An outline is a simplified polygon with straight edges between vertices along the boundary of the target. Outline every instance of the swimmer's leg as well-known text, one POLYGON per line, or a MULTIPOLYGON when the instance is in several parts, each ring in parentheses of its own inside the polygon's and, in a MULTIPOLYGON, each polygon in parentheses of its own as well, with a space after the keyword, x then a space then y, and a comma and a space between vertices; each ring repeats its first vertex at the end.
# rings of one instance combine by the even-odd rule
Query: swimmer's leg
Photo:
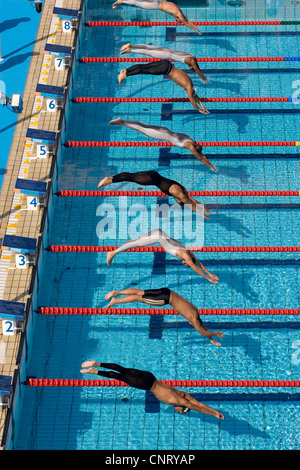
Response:
MULTIPOLYGON (((162 59, 173 60, 177 60, 177 53, 168 48, 164 47, 146 46, 148 45, 140 44, 135 45, 127 44, 122 47, 122 54, 128 53, 141 54, 149 56, 153 58, 162 59)), ((179 58, 181 58, 180 52, 179 54, 179 58)))
POLYGON ((141 302, 142 302, 142 293, 141 295, 135 294, 131 294, 133 295, 128 295, 119 299, 117 299, 114 297, 112 297, 108 305, 107 304, 107 308, 113 307, 114 305, 126 303, 141 302))
POLYGON ((115 8, 120 5, 123 4, 131 5, 145 9, 153 10, 154 9, 158 9, 159 7, 159 3, 161 3, 157 0, 116 0, 118 1, 113 4, 113 8, 115 8))
POLYGON ((139 289, 135 288, 130 288, 119 291, 113 290, 107 294, 106 293, 105 299, 107 300, 111 298, 112 296, 125 295, 143 295, 144 291, 144 290, 139 289))
POLYGON ((151 245, 149 244, 159 243, 158 233, 157 230, 159 229, 154 229, 153 231, 146 234, 142 235, 136 239, 127 241, 115 250, 107 253, 107 264, 110 265, 114 256, 122 252, 125 252, 131 249, 139 247, 146 246, 151 245))
POLYGON ((121 54, 133 52, 134 53, 139 53, 148 55, 150 54, 146 54, 145 50, 146 51, 156 50, 157 48, 153 46, 148 46, 144 44, 142 44, 132 45, 131 43, 127 43, 121 47, 121 54))
POLYGON ((120 117, 109 122, 109 125, 120 125, 136 131, 155 139, 160 139, 167 140, 173 137, 173 133, 168 128, 161 126, 151 125, 147 125, 135 120, 122 120, 120 117))
POLYGON ((140 302, 142 301, 142 297, 144 293, 144 290, 133 288, 130 288, 119 291, 114 290, 110 292, 105 296, 106 300, 112 299, 108 305, 107 308, 111 307, 117 304, 124 303, 140 302), (120 299, 114 299, 116 298, 114 297, 120 295, 126 295, 120 299))
POLYGON ((166 61, 160 60, 162 61, 156 61, 154 62, 137 64, 132 66, 127 69, 122 69, 118 77, 119 84, 121 85, 122 81, 127 77, 143 74, 150 75, 164 75, 169 69, 170 65, 169 61, 165 60, 166 61))

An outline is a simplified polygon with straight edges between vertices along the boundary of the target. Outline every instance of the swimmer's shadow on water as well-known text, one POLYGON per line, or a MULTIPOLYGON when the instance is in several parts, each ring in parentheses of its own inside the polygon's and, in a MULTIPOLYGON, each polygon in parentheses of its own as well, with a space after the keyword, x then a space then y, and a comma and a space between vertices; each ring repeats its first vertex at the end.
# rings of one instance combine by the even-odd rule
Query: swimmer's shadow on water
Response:
MULTIPOLYGON (((169 167, 172 161, 172 167, 174 167, 174 162, 179 161, 186 161, 185 169, 192 169, 204 175, 209 172, 213 178, 214 177, 219 176, 218 175, 236 179, 240 179, 241 183, 248 184, 252 175, 249 171, 247 166, 242 164, 234 166, 228 166, 218 162, 218 154, 216 154, 214 159, 214 154, 208 154, 206 150, 209 150, 204 147, 203 150, 204 155, 210 160, 215 159, 214 165, 215 165, 217 172, 215 173, 208 169, 209 168, 200 162, 195 169, 195 164, 197 164, 197 159, 193 155, 186 153, 182 153, 172 152, 167 148, 160 149, 159 162, 159 166, 162 170, 162 167, 169 167), (190 166, 188 164, 189 160, 193 162, 190 166)), ((230 161, 230 152, 227 157, 230 161)), ((189 190, 197 188, 186 188, 189 190)), ((200 132, 199 133, 199 139, 201 139, 200 132)), ((241 160, 243 157, 241 154, 241 160)))
POLYGON ((207 226, 208 225, 217 224, 218 226, 222 226, 224 228, 230 233, 237 233, 235 234, 245 237, 243 238, 248 238, 251 236, 252 232, 241 220, 232 216, 228 216, 224 214, 220 213, 219 212, 215 218, 213 218, 213 217, 206 221, 207 226))
MULTIPOLYGON (((227 113, 225 110, 222 114, 218 112, 214 112, 213 108, 209 109, 208 105, 207 108, 211 113, 205 115, 205 119, 214 119, 218 121, 226 123, 228 125, 229 120, 231 120, 237 125, 237 129, 240 134, 246 133, 246 128, 249 123, 249 116, 254 112, 249 109, 249 112, 243 113, 239 113, 239 109, 235 112, 229 109, 227 113)), ((187 114, 198 117, 199 112, 195 110, 184 110, 180 111, 178 110, 173 114, 182 114, 187 115, 187 114)), ((187 123, 194 119, 192 117, 188 117, 182 120, 185 123, 187 123)))
POLYGON ((18 18, 6 20, 0 23, 0 33, 2 33, 7 30, 12 29, 19 25, 19 24, 23 22, 28 22, 32 20, 28 17, 20 17, 22 18, 18 18))
MULTIPOLYGON (((213 91, 222 89, 233 92, 238 95, 240 94, 241 90, 241 85, 239 82, 231 83, 225 82, 223 85, 219 75, 218 80, 210 79, 212 78, 208 75, 209 82, 205 85, 200 78, 194 73, 192 79, 195 86, 199 88, 197 95, 201 98, 203 94, 201 87, 213 90, 213 91)), ((161 80, 157 80, 157 82, 152 82, 139 88, 130 89, 130 93, 128 93, 128 97, 135 97, 151 89, 151 94, 153 93, 153 89, 161 85, 161 80)), ((178 93, 177 88, 174 94, 174 89, 170 90, 171 96, 173 95, 182 97, 182 89, 178 84, 178 93)), ((201 114, 193 108, 190 103, 192 113, 199 115, 201 114)), ((163 78, 169 80, 171 80, 169 76, 163 78)), ((206 120, 208 115, 202 115, 206 120)), ((190 70, 183 70, 189 74, 190 70)), ((189 108, 185 110, 187 113, 190 109, 189 108)), ((159 97, 162 96, 160 92, 159 97)), ((205 74, 205 69, 203 71, 205 74)), ((188 106, 188 103, 185 104, 188 106)), ((157 89, 160 90, 160 88, 157 89)))
POLYGON ((13 57, 4 61, 4 62, 0 64, 0 73, 22 63, 28 59, 39 55, 39 53, 37 52, 29 52, 25 53, 16 55, 13 57))
MULTIPOLYGON (((214 262, 210 264, 209 260, 203 260, 203 264, 210 270, 219 277, 219 284, 212 286, 216 287, 223 284, 227 284, 229 289, 231 288, 248 300, 255 304, 259 301, 259 297, 258 293, 254 291, 251 285, 251 278, 255 276, 249 272, 244 276, 242 272, 240 275, 235 271, 225 271, 224 265, 221 264, 224 263, 224 260, 220 259, 218 260, 211 260, 214 262), (216 272, 216 267, 218 267, 218 272, 216 272), (211 269, 212 264, 214 269, 211 269)), ((193 278, 193 285, 196 289, 198 285, 202 285, 208 283, 208 281, 202 277, 195 275, 193 278)), ((189 278, 184 281, 179 282, 181 286, 190 285, 191 280, 189 278)), ((169 260, 167 261, 175 265, 175 260, 169 260)), ((244 260, 240 260, 236 261, 236 263, 240 262, 242 266, 244 260)), ((174 289, 178 288, 178 283, 174 284, 174 289)), ((173 288, 172 282, 168 287, 171 289, 173 288)))
MULTIPOLYGON (((208 422, 217 426, 220 428, 220 431, 226 431, 230 434, 234 435, 247 435, 251 434, 257 437, 266 438, 270 438, 269 434, 251 425, 248 421, 239 419, 231 416, 227 413, 222 411, 222 404, 220 408, 214 405, 209 405, 217 408, 224 416, 225 420, 217 420, 214 416, 208 415, 204 415, 192 410, 192 411, 187 414, 190 415, 190 419, 198 419, 202 421, 208 422)), ((206 404, 208 400, 211 401, 207 395, 203 394, 197 394, 191 393, 191 396, 197 400, 206 404)), ((169 409, 164 410, 164 413, 174 413, 173 409, 167 408, 169 409)), ((252 401, 250 397, 247 399, 252 401)), ((233 397, 230 401, 235 399, 233 397)), ((218 402, 219 405, 219 399, 218 402)))
MULTIPOLYGON (((221 323, 206 322, 205 317, 201 317, 204 323, 210 331, 218 329, 226 335, 220 342, 221 344, 220 348, 244 348, 246 357, 260 366, 262 361, 261 352, 261 347, 260 342, 253 339, 249 334, 240 334, 235 332, 234 328, 239 329, 243 328, 243 325, 241 323, 237 323, 233 326, 231 326, 232 332, 229 336, 226 332, 227 329, 225 323, 219 322, 221 323), (234 345, 232 344, 234 337, 234 345)), ((184 342, 183 346, 195 346, 196 342, 201 347, 206 338, 202 338, 199 335, 199 339, 195 341, 195 339, 192 340, 189 338, 184 342)), ((247 332, 249 333, 250 329, 251 328, 247 328, 247 332)), ((269 358, 264 358, 265 361, 269 358)), ((260 328, 257 325, 256 328, 260 328)), ((217 340, 219 338, 214 338, 217 340)))
MULTIPOLYGON (((249 271, 245 277, 242 272, 240 276, 236 271, 231 270, 228 272, 224 270, 224 260, 213 260, 213 263, 208 262, 207 260, 203 260, 203 264, 210 270, 219 277, 219 284, 211 285, 216 289, 223 284, 227 284, 229 288, 231 288, 246 299, 256 304, 259 302, 259 294, 255 291, 253 289, 250 282, 255 273, 251 274, 249 271), (217 266, 218 271, 215 270, 217 266)), ((180 262, 176 260, 166 260, 166 262, 155 265, 155 275, 160 275, 165 276, 167 266, 176 268, 176 277, 178 274, 178 268, 180 262)), ((145 286, 148 281, 150 285, 154 275, 152 266, 148 275, 140 276, 138 286, 145 286)), ((193 280, 193 284, 195 288, 207 284, 208 281, 195 273, 193 280)), ((172 291, 178 289, 178 282, 169 282, 168 286, 172 291)), ((181 280, 180 284, 181 286, 190 285, 191 281, 189 276, 186 280, 181 280)), ((237 263, 244 264, 242 259, 237 261, 233 260, 233 264, 237 263)), ((124 264, 120 262, 118 266, 123 268, 124 264)), ((137 284, 132 282, 129 287, 137 284)), ((157 255, 164 255, 164 253, 157 253, 157 255)), ((188 269, 182 265, 182 269, 188 269)), ((125 289, 124 285, 120 288, 125 289)), ((127 262, 127 266, 130 267, 127 262)), ((171 275, 170 271, 168 274, 171 275)))

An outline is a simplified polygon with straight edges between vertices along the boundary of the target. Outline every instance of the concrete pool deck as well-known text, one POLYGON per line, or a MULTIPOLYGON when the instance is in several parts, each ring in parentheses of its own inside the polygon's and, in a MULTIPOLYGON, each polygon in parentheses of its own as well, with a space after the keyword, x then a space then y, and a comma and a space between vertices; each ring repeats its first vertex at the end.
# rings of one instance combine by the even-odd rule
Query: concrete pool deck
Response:
MULTIPOLYGON (((46 182, 50 180, 53 157, 31 160, 36 154, 36 144, 25 140, 28 128, 57 132, 62 111, 52 112, 46 112, 46 97, 35 95, 36 87, 38 83, 61 87, 66 85, 68 70, 56 70, 54 66, 54 56, 44 53, 46 43, 72 47, 74 42, 75 30, 70 33, 63 32, 61 19, 52 15, 54 6, 77 10, 80 10, 81 0, 44 0, 43 7, 35 40, 24 90, 22 94, 23 104, 23 111, 18 116, 15 126, 0 195, 0 237, 2 242, 4 235, 13 235, 38 239, 42 234, 40 230, 44 209, 33 211, 24 211, 27 206, 26 198, 14 192, 15 184, 17 178, 46 182)), ((30 297, 30 288, 33 268, 23 269, 12 269, 15 265, 15 255, 10 251, 2 251, 0 261, 0 299, 25 303, 30 297)), ((0 375, 7 375, 13 377, 15 371, 18 367, 17 360, 21 336, 21 332, 11 336, 3 335, 2 322, 0 322, 0 375)), ((0 449, 4 449, 3 434, 5 427, 7 415, 7 409, 1 409, 0 414, 0 449)))

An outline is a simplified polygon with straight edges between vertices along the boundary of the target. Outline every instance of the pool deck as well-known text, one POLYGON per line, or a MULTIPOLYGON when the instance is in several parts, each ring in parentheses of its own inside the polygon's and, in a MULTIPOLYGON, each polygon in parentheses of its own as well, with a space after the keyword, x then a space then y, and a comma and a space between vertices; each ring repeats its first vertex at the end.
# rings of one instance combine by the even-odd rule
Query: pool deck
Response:
MULTIPOLYGON (((23 95, 23 112, 19 114, 14 133, 2 186, 0 198, 0 210, 1 214, 0 231, 1 242, 5 234, 34 238, 38 239, 41 235, 40 228, 43 216, 44 208, 37 211, 24 211, 27 202, 25 198, 14 192, 15 183, 17 178, 46 182, 50 180, 53 157, 43 159, 29 160, 35 156, 36 145, 25 140, 28 127, 56 132, 58 129, 61 111, 51 113, 46 111, 46 101, 45 97, 34 95, 38 82, 54 86, 62 86, 66 85, 68 69, 61 71, 55 70, 53 56, 44 53, 46 42, 66 46, 73 46, 75 31, 68 33, 63 32, 61 19, 52 16, 54 6, 79 10, 82 0, 44 0, 40 21, 23 95)), ((12 269, 15 265, 15 256, 8 251, 2 251, 0 261, 0 299, 26 303, 30 296, 29 292, 32 276, 32 266, 28 269, 12 269)), ((2 322, 0 322, 0 375, 7 375, 13 377, 14 371, 18 368, 17 359, 21 335, 21 332, 13 336, 3 335, 2 322)), ((0 414, 0 449, 4 450, 3 434, 7 413, 7 409, 1 409, 0 414)))

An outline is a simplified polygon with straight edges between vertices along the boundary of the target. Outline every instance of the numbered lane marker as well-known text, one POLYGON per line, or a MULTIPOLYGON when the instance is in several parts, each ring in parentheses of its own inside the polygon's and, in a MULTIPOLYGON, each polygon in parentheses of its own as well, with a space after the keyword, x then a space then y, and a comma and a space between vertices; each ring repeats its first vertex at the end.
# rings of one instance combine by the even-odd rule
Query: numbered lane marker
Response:
POLYGON ((2 320, 2 325, 3 335, 6 336, 12 336, 16 334, 16 321, 12 320, 2 320))
POLYGON ((58 107, 58 102, 57 98, 47 98, 46 103, 46 108, 48 112, 56 112, 58 107))
POLYGON ((56 57, 55 60, 55 69, 60 71, 61 70, 65 70, 66 66, 65 68, 65 61, 64 57, 56 57))
POLYGON ((62 28, 64 33, 68 33, 72 32, 72 24, 71 20, 67 19, 62 21, 62 28))
POLYGON ((29 267, 29 256, 24 254, 16 254, 15 257, 16 268, 19 269, 28 269, 29 267))
POLYGON ((49 145, 45 144, 37 144, 37 157, 40 158, 48 158, 49 156, 49 145))

